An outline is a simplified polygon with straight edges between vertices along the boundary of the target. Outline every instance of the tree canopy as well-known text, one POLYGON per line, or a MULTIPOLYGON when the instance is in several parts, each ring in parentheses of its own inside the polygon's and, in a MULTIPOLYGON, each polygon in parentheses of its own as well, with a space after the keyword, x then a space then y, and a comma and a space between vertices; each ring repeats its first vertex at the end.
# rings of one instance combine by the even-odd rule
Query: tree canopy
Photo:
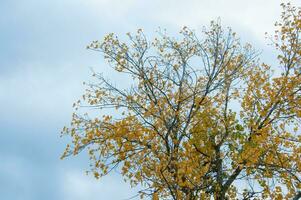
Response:
POLYGON ((70 136, 72 140, 61 158, 77 154, 86 148, 90 159, 91 171, 97 179, 116 169, 120 170, 123 176, 134 186, 138 185, 143 188, 139 193, 142 198, 147 197, 156 199, 218 199, 299 199, 301 195, 301 138, 299 130, 301 114, 301 42, 300 38, 301 20, 301 9, 288 4, 282 4, 283 10, 280 21, 276 23, 276 31, 272 36, 268 37, 278 53, 278 66, 271 66, 258 60, 259 53, 249 44, 242 44, 234 32, 229 28, 223 29, 219 22, 214 22, 199 35, 185 26, 177 38, 169 36, 164 32, 160 32, 155 40, 149 41, 141 29, 134 34, 127 33, 128 39, 125 43, 121 41, 113 34, 107 35, 102 42, 93 41, 88 48, 102 53, 110 65, 118 72, 127 74, 133 82, 131 87, 124 89, 116 86, 100 74, 95 73, 96 82, 87 84, 87 89, 81 100, 74 104, 75 109, 70 126, 64 128, 61 134, 70 136), (99 115, 91 117, 87 114, 80 114, 79 109, 83 106, 95 108, 99 115), (115 114, 108 115, 105 109, 116 108, 115 114))

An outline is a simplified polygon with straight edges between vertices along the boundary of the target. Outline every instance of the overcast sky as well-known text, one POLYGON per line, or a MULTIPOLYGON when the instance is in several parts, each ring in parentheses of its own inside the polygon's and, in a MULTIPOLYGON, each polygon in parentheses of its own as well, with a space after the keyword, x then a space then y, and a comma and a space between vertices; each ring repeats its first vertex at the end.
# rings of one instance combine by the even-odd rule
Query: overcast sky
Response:
MULTIPOLYGON (((159 27, 166 28, 168 32, 174 34, 185 25, 199 31, 212 20, 220 17, 223 25, 232 27, 244 41, 250 42, 254 47, 262 52, 261 59, 272 64, 275 56, 265 40, 264 32, 273 32, 273 25, 281 13, 278 0, 160 0, 0 0, 0 199, 9 200, 107 200, 122 200, 130 197, 135 194, 135 190, 130 189, 129 185, 124 183, 118 173, 112 174, 102 179, 97 181, 84 173, 89 167, 86 155, 60 160, 59 158, 67 142, 67 138, 60 138, 60 131, 64 125, 68 125, 70 121, 72 112, 72 103, 78 99, 83 92, 82 82, 91 80, 91 68, 106 75, 112 80, 118 80, 109 70, 100 54, 86 50, 85 47, 91 40, 102 39, 105 34, 114 32, 118 35, 123 35, 127 32, 132 32, 140 28, 144 29, 146 35, 152 36, 159 27)), ((298 0, 291 1, 299 6, 298 0)))

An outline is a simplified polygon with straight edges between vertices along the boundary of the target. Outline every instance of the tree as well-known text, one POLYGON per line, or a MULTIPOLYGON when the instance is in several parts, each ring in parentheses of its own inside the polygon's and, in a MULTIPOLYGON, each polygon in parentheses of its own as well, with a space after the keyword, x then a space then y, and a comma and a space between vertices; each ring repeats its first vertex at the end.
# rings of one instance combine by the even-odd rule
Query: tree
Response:
POLYGON ((102 53, 111 66, 119 72, 127 74, 134 82, 128 90, 119 88, 99 74, 94 74, 99 81, 89 84, 83 98, 75 104, 76 111, 73 115, 71 126, 63 129, 63 134, 71 136, 72 142, 67 147, 62 157, 78 154, 86 148, 91 160, 91 170, 96 178, 106 175, 116 168, 121 170, 122 174, 133 186, 140 185, 144 188, 140 193, 142 198, 148 196, 154 199, 235 199, 299 199, 301 195, 301 137, 298 131, 301 115, 301 67, 300 63, 301 53, 300 33, 301 25, 301 9, 282 3, 283 11, 280 22, 276 24, 277 29, 271 40, 278 53, 279 66, 272 67, 264 63, 260 64, 257 53, 249 44, 243 45, 230 28, 223 30, 219 23, 212 22, 209 29, 205 29, 201 38, 185 26, 181 31, 181 38, 177 39, 162 33, 151 43, 140 29, 135 35, 128 34, 129 42, 123 43, 113 34, 106 35, 103 42, 94 41, 88 48, 102 53), (86 103, 90 107, 98 109, 116 109, 117 114, 92 117, 79 114, 77 109, 86 103))

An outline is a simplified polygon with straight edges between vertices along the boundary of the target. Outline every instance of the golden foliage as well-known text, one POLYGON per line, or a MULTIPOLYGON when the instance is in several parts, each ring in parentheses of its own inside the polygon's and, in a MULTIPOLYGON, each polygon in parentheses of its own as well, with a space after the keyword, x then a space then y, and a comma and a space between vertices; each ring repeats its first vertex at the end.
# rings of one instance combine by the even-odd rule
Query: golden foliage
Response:
POLYGON ((100 75, 95 74, 101 83, 90 84, 82 100, 73 105, 77 108, 85 101, 89 106, 100 109, 116 108, 121 117, 106 114, 102 117, 90 118, 85 115, 73 114, 71 128, 63 128, 63 133, 72 137, 72 144, 68 145, 62 157, 77 154, 84 149, 88 149, 91 162, 91 170, 96 178, 106 175, 115 168, 121 170, 122 175, 134 185, 140 185, 146 188, 141 192, 142 196, 149 195, 154 199, 227 199, 243 198, 248 199, 287 199, 300 196, 301 184, 301 137, 298 131, 301 115, 301 46, 300 42, 301 10, 288 4, 282 4, 283 10, 281 22, 276 23, 277 30, 271 38, 272 43, 278 51, 279 67, 272 67, 266 64, 259 64, 256 53, 249 44, 242 45, 231 29, 223 30, 219 23, 212 22, 209 30, 203 32, 203 39, 199 39, 194 32, 185 27, 180 31, 181 39, 175 39, 163 33, 152 42, 148 42, 141 28, 135 35, 128 33, 129 43, 123 43, 113 34, 106 35, 103 42, 95 41, 87 48, 102 52, 105 58, 116 71, 128 74, 135 80, 132 87, 127 90, 116 87, 100 75), (246 188, 237 187, 236 180, 245 181, 246 188))

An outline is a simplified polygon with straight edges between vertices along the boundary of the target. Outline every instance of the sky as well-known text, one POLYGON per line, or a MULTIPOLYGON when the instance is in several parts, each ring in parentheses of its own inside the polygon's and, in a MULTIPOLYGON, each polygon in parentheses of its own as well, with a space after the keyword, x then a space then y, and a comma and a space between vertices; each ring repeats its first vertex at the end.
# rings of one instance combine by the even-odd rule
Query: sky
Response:
MULTIPOLYGON (((199 31, 211 21, 220 18, 223 26, 229 26, 238 33, 242 40, 250 43, 258 50, 262 52, 260 56, 264 62, 275 64, 275 54, 265 38, 265 32, 273 33, 275 21, 279 19, 280 13, 280 3, 288 1, 268 0, 173 0, 25 0, 0 0, 0 178, 0 199, 11 200, 87 200, 123 200, 131 197, 136 194, 137 189, 131 189, 129 185, 125 183, 119 173, 115 172, 100 180, 96 180, 91 176, 87 176, 85 172, 89 167, 88 159, 85 154, 63 160, 59 159, 69 138, 60 138, 60 130, 71 121, 72 105, 83 93, 84 87, 82 83, 86 81, 93 81, 91 69, 102 73, 112 81, 120 81, 104 61, 101 54, 90 51, 85 48, 92 40, 100 40, 108 33, 112 32, 122 36, 141 27, 148 36, 153 36, 159 27, 166 28, 169 33, 176 34, 184 25, 199 31)), ((301 3, 296 0, 291 2, 299 7, 301 3)))

